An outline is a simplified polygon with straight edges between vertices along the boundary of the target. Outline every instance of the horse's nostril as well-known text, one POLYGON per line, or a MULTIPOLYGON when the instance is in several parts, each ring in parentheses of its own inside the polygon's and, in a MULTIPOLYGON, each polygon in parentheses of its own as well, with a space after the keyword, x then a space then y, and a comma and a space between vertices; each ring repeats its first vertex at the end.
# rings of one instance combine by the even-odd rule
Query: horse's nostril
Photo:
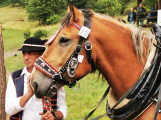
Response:
POLYGON ((38 85, 35 81, 33 84, 32 82, 33 89, 34 87, 34 92, 36 92, 38 88, 38 85))

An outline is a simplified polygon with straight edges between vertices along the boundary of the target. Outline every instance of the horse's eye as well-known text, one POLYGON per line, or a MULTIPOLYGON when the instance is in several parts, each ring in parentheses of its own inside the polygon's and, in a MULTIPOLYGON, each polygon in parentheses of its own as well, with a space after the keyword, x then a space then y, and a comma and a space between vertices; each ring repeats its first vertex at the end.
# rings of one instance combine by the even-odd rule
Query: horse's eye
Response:
POLYGON ((60 43, 65 43, 69 42, 70 39, 64 37, 60 39, 60 43))

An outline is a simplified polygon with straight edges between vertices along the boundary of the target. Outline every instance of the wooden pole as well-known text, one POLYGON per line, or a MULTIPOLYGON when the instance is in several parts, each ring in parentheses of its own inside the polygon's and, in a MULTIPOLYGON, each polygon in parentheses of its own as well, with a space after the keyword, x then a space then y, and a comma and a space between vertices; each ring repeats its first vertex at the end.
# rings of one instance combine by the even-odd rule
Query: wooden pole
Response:
POLYGON ((161 9, 161 0, 158 0, 158 10, 161 9))
POLYGON ((2 30, 2 26, 0 26, 0 120, 6 120, 5 104, 5 98, 6 84, 6 75, 4 63, 4 50, 3 41, 2 30))

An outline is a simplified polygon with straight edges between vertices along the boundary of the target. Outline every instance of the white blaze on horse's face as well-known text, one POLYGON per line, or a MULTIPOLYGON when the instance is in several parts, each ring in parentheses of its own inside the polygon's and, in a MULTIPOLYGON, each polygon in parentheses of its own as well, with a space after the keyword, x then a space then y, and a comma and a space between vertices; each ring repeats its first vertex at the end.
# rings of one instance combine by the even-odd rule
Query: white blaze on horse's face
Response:
MULTIPOLYGON (((69 25, 67 25, 67 21, 65 21, 65 24, 59 33, 56 37, 54 41, 48 46, 42 57, 48 62, 52 67, 58 71, 62 68, 67 61, 75 50, 76 47, 78 43, 79 39, 80 36, 78 35, 79 31, 77 28, 70 24, 73 22, 77 22, 77 23, 82 26, 84 23, 84 17, 82 13, 76 9, 73 5, 69 5, 69 6, 68 10, 71 16, 72 16, 68 22, 69 22, 69 25)), ((52 79, 38 70, 39 69, 35 69, 33 73, 32 72, 31 85, 33 86, 34 90, 35 93, 38 98, 41 98, 46 95, 52 83, 52 79)), ((91 72, 91 67, 87 60, 87 57, 86 52, 84 48, 84 45, 82 45, 83 49, 80 54, 84 56, 83 62, 79 64, 76 71, 76 75, 74 78, 70 78, 66 71, 62 74, 64 79, 68 81, 73 81, 84 76, 90 72, 91 72)), ((59 83, 59 88, 64 85, 60 85, 59 83)))

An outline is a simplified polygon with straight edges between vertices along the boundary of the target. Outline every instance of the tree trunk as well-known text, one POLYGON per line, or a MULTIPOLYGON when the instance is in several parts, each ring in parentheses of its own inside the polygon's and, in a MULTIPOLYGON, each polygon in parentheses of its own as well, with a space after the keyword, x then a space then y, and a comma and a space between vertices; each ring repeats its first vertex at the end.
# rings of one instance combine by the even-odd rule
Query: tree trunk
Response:
POLYGON ((4 63, 4 50, 3 43, 2 30, 2 26, 0 26, 0 120, 6 120, 5 104, 5 98, 6 84, 6 75, 4 63))
POLYGON ((158 10, 161 9, 161 0, 158 0, 158 10))
POLYGON ((143 0, 137 0, 137 7, 138 9, 139 5, 142 1, 143 0))

